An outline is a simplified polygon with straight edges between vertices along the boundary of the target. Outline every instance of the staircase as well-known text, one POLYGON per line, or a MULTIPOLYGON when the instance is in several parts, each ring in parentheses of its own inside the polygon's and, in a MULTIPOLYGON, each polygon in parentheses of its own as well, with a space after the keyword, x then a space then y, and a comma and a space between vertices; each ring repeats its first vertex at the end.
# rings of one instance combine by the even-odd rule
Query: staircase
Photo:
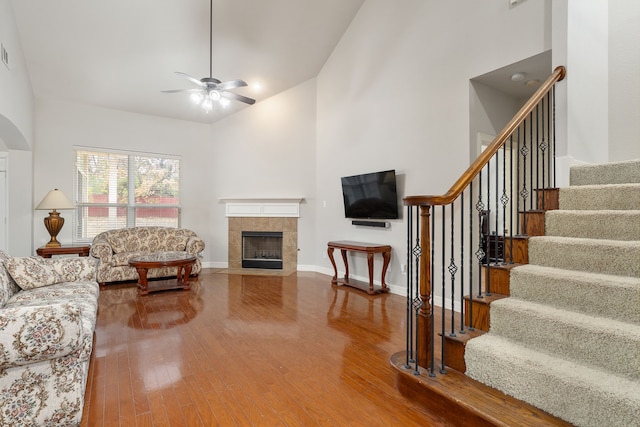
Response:
POLYGON ((640 160, 602 165, 573 167, 570 176, 571 186, 559 190, 559 209, 545 212, 545 236, 529 237, 528 264, 508 269, 506 298, 492 300, 489 307, 490 331, 468 341, 464 350, 464 363, 468 377, 578 426, 624 426, 640 424, 640 160))

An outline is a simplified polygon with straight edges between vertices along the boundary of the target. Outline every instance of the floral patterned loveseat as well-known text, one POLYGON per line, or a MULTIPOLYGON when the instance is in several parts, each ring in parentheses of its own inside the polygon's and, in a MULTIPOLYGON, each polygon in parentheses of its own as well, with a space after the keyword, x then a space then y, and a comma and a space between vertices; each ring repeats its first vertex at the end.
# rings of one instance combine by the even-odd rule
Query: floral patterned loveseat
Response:
MULTIPOLYGON (((185 251, 198 257, 192 268, 192 275, 197 275, 201 270, 201 259, 199 255, 204 249, 205 245, 203 240, 197 236, 195 232, 182 228, 149 226, 145 227, 136 227, 111 230, 96 235, 93 240, 90 253, 94 257, 98 259, 97 272, 97 280, 100 285, 110 282, 137 280, 138 276, 136 269, 128 265, 128 261, 133 257, 156 252, 177 251, 185 251)), ((176 275, 177 271, 176 267, 166 267, 162 268, 148 270, 148 278, 168 277, 176 275)))
POLYGON ((95 279, 95 261, 88 257, 47 259, 36 257, 14 258, 0 250, 0 426, 71 426, 80 425, 96 320, 99 287, 95 279))

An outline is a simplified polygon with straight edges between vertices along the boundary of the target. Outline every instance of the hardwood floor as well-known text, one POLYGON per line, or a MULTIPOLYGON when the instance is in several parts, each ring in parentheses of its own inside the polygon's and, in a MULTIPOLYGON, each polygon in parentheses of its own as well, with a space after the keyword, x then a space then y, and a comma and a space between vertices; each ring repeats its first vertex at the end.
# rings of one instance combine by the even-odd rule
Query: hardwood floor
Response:
POLYGON ((403 397, 395 387, 395 373, 389 362, 390 355, 404 349, 405 331, 405 298, 387 293, 373 296, 345 287, 330 286, 330 276, 299 271, 286 277, 230 274, 216 270, 203 270, 189 291, 170 291, 139 297, 134 284, 106 286, 101 290, 94 347, 88 378, 82 426, 446 426, 442 419, 403 397))

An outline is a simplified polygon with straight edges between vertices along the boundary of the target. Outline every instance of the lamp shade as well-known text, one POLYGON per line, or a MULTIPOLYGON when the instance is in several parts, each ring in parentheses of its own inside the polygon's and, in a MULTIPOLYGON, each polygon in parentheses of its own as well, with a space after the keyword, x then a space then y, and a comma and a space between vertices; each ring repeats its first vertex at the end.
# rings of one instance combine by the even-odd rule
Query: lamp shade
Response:
POLYGON ((37 206, 35 209, 38 210, 53 210, 74 209, 75 207, 74 205, 61 190, 53 189, 47 193, 47 194, 37 206))

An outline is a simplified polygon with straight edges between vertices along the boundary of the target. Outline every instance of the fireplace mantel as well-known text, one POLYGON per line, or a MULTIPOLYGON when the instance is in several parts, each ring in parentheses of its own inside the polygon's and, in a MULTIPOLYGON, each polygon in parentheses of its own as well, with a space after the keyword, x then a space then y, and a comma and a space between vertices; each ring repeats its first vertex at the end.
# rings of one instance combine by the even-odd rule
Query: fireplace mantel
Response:
POLYGON ((300 217, 300 204, 304 198, 298 197, 296 198, 221 198, 220 201, 226 203, 226 217, 300 217))

